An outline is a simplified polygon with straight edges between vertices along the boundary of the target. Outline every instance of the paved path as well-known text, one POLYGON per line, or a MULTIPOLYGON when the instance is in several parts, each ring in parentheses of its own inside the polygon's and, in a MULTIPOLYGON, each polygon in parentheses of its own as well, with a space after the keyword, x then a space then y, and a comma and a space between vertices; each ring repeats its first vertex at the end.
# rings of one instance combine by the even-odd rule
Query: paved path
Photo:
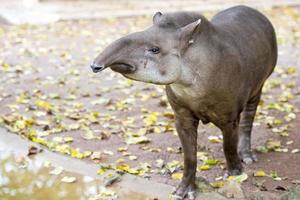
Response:
POLYGON ((261 8, 265 7, 288 6, 296 6, 300 5, 300 0, 278 0, 274 1, 270 0, 257 1, 253 0, 233 0, 224 2, 220 0, 185 0, 187 1, 173 0, 162 1, 156 0, 115 0, 109 1, 105 0, 99 1, 68 1, 64 2, 60 1, 48 1, 40 3, 24 4, 17 2, 0 0, 1 5, 0 12, 0 21, 13 24, 31 23, 32 24, 44 24, 54 22, 60 20, 89 19, 95 19, 113 17, 122 17, 146 15, 151 15, 157 11, 167 12, 180 11, 206 11, 219 10, 240 4, 248 5, 254 7, 261 8))

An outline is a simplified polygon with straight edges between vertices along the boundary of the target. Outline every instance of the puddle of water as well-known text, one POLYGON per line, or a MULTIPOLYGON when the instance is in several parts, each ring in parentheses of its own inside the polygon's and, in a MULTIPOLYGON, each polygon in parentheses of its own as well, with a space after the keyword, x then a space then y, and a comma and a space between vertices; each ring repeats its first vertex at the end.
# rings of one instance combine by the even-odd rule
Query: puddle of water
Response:
POLYGON ((82 176, 65 172, 63 172, 59 175, 52 175, 48 173, 54 168, 52 167, 46 167, 40 162, 24 157, 19 157, 16 155, 6 152, 0 151, 0 200, 41 200, 39 199, 47 200, 85 200, 98 194, 101 189, 101 185, 98 181, 86 176, 82 176), (64 183, 60 180, 65 176, 72 176, 76 177, 76 183, 64 183))
POLYGON ((124 191, 117 187, 110 187, 109 189, 105 189, 102 185, 100 181, 87 176, 80 175, 64 171, 58 175, 52 175, 48 173, 55 168, 51 166, 46 167, 44 163, 38 160, 24 156, 17 155, 10 152, 0 151, 0 199, 3 200, 75 200, 112 200, 116 199, 129 200, 144 200, 148 198, 140 194, 124 191), (60 180, 66 176, 76 177, 76 182, 72 183, 65 183, 60 180), (102 193, 106 193, 107 197, 99 196, 102 193))

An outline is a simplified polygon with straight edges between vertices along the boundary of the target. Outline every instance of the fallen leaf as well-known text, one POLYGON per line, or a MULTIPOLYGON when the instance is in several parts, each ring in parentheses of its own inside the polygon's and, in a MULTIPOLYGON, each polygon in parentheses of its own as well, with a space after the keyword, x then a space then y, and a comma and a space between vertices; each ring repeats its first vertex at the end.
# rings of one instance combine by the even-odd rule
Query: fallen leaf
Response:
POLYGON ((163 168, 165 164, 164 160, 160 159, 157 159, 155 163, 155 165, 156 167, 161 169, 162 168, 163 168))
POLYGON ((115 154, 111 151, 107 150, 103 150, 103 153, 107 155, 111 155, 110 156, 115 154))
POLYGON ((92 152, 92 153, 90 157, 92 160, 101 160, 101 152, 96 151, 92 152))
POLYGON ((144 124, 145 122, 146 126, 151 126, 155 125, 157 121, 158 113, 156 112, 151 112, 153 113, 148 114, 146 118, 144 120, 144 124))
POLYGON ((137 156, 129 156, 129 160, 137 160, 137 156))
POLYGON ((294 149, 290 152, 294 154, 296 153, 299 153, 300 151, 299 149, 294 149))
POLYGON ((35 146, 30 146, 28 150, 27 156, 36 155, 36 154, 41 152, 44 150, 35 146))
POLYGON ((268 139, 266 143, 266 148, 270 151, 272 151, 276 149, 281 147, 281 142, 278 140, 272 139, 268 139))
POLYGON ((248 179, 248 175, 245 173, 240 174, 242 175, 234 176, 230 176, 226 179, 230 181, 235 181, 239 183, 242 183, 248 179))
POLYGON ((138 137, 130 137, 126 138, 126 143, 129 144, 138 144, 149 143, 151 140, 145 136, 140 136, 138 137))
POLYGON ((64 142, 69 143, 73 142, 74 139, 71 137, 64 137, 63 140, 64 142))
POLYGON ((203 166, 199 166, 198 169, 204 171, 205 170, 209 170, 210 168, 210 166, 208 165, 201 165, 203 166))
POLYGON ((280 181, 283 179, 277 175, 279 174, 275 171, 273 171, 270 173, 270 177, 274 178, 273 179, 273 180, 280 181))
POLYGON ((104 179, 104 186, 107 187, 112 185, 113 183, 118 182, 121 180, 121 176, 118 174, 114 172, 115 173, 110 173, 105 176, 104 179))
POLYGON ((220 188, 224 186, 225 182, 221 180, 222 181, 216 181, 209 184, 214 188, 220 188))
POLYGON ((265 177, 266 175, 266 173, 264 171, 260 170, 258 172, 257 170, 254 174, 255 177, 265 177))
POLYGON ((208 159, 204 161, 204 165, 211 165, 212 166, 218 164, 220 161, 216 159, 208 159))
POLYGON ((119 147, 118 150, 118 152, 124 152, 128 150, 128 147, 119 147))
POLYGON ((183 176, 183 173, 177 172, 179 173, 173 173, 171 177, 173 178, 171 179, 177 180, 181 180, 183 176))
POLYGON ((103 166, 99 166, 101 167, 97 170, 97 174, 102 175, 106 172, 107 168, 103 166))
POLYGON ((70 183, 74 183, 76 181, 76 177, 66 176, 64 176, 61 180, 61 182, 70 183))
POLYGON ((62 173, 63 171, 63 167, 59 166, 60 167, 55 167, 51 172, 50 170, 49 174, 56 175, 58 175, 62 173))
POLYGON ((111 190, 104 187, 102 187, 100 193, 94 196, 95 197, 91 197, 87 200, 113 200, 117 198, 117 196, 115 192, 111 190))
POLYGON ((221 140, 223 139, 217 136, 209 136, 208 138, 209 142, 214 143, 222 143, 223 140, 221 140))
POLYGON ((268 151, 268 149, 264 146, 258 146, 254 149, 258 152, 261 153, 267 153, 268 151))
POLYGON ((175 160, 172 161, 167 163, 166 165, 166 169, 168 169, 171 174, 173 173, 180 168, 181 168, 181 165, 179 161, 175 160))

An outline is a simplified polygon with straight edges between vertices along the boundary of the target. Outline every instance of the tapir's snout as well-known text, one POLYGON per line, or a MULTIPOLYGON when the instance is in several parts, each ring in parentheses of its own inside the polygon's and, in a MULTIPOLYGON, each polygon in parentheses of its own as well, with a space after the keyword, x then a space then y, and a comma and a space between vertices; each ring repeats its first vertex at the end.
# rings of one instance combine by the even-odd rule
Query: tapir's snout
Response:
POLYGON ((90 66, 94 73, 96 73, 101 71, 105 69, 105 66, 104 65, 100 65, 93 62, 93 63, 90 64, 90 66))

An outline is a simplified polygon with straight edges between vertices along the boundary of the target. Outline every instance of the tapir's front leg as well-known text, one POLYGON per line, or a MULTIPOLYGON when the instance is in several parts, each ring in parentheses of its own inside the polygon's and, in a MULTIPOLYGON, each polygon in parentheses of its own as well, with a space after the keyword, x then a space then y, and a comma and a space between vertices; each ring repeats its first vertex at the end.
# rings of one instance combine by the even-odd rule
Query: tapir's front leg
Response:
POLYGON ((188 110, 183 108, 175 109, 176 125, 176 129, 178 133, 182 145, 184 156, 184 170, 183 177, 181 182, 174 193, 173 198, 175 200, 183 199, 186 195, 191 199, 195 199, 195 193, 196 187, 195 182, 195 178, 197 163, 197 159, 196 155, 197 151, 197 128, 200 121, 188 110))

